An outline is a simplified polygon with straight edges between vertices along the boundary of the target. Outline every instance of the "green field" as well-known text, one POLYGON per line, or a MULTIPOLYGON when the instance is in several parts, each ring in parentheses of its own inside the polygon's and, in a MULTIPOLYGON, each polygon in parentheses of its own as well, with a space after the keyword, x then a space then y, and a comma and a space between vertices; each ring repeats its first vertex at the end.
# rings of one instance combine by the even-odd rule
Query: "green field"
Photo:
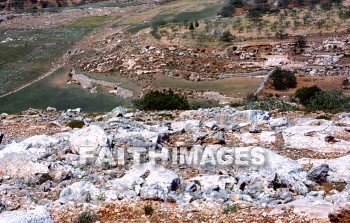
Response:
MULTIPOLYGON (((67 75, 70 69, 66 68, 62 68, 55 72, 51 75, 17 92, 2 98, 0 98, 0 113, 4 112, 11 113, 18 113, 29 108, 45 109, 49 106, 54 107, 61 110, 80 107, 86 112, 104 112, 109 111, 118 106, 126 106, 131 104, 133 98, 124 99, 108 93, 107 89, 100 87, 97 89, 99 93, 95 94, 90 93, 89 90, 83 88, 78 85, 72 84, 67 85, 68 75, 67 75)), ((125 79, 114 76, 106 78, 111 82, 122 83, 121 87, 132 90, 136 90, 137 88, 125 79)), ((105 76, 94 74, 90 76, 99 77, 95 79, 105 79, 105 76)))
POLYGON ((90 27, 59 27, 61 28, 45 29, 1 29, 0 31, 1 41, 10 38, 14 40, 6 43, 0 43, 0 95, 10 92, 27 83, 34 80, 49 71, 53 63, 57 63, 57 60, 61 58, 66 53, 68 49, 72 47, 93 29, 90 27))
POLYGON ((142 13, 139 15, 131 17, 121 21, 121 24, 131 25, 127 30, 132 33, 136 33, 141 30, 147 28, 151 27, 153 23, 156 23, 160 21, 164 21, 168 23, 181 22, 193 22, 199 20, 206 19, 210 19, 216 16, 226 1, 209 1, 209 2, 194 0, 182 0, 184 1, 179 1, 169 4, 162 6, 157 10, 153 9, 142 13))
POLYGON ((212 81, 200 81, 196 82, 179 79, 172 78, 168 77, 159 77, 153 85, 157 87, 172 88, 176 88, 192 90, 201 91, 206 91, 206 90, 219 92, 227 96, 236 97, 243 97, 250 93, 255 92, 259 86, 262 79, 260 78, 248 78, 242 77, 230 78, 212 81))

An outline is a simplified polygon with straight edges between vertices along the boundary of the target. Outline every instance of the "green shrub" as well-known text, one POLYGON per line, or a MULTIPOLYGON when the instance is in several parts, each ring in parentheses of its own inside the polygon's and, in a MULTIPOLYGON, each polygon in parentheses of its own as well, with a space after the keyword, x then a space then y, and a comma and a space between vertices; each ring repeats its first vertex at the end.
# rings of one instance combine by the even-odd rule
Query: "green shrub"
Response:
POLYGON ((296 87, 297 82, 296 79, 294 72, 287 70, 285 70, 278 68, 272 72, 271 76, 273 83, 272 83, 275 89, 278 90, 285 90, 289 88, 293 88, 296 87))
POLYGON ((330 91, 325 91, 317 92, 314 97, 310 100, 307 106, 308 109, 313 110, 321 110, 335 112, 349 112, 350 110, 350 97, 345 96, 340 90, 332 90, 330 91))
POLYGON ((154 208, 150 205, 148 204, 144 206, 144 213, 147 215, 152 215, 154 212, 154 208))
POLYGON ((327 120, 331 120, 331 117, 327 115, 319 115, 321 116, 317 116, 316 119, 322 119, 327 120))
POLYGON ((237 207, 234 203, 233 205, 228 205, 224 208, 223 213, 224 214, 228 214, 233 213, 237 211, 237 207))
POLYGON ((164 92, 158 91, 152 91, 143 96, 141 99, 134 101, 134 105, 139 109, 144 110, 174 110, 178 109, 179 110, 185 110, 190 108, 190 106, 186 97, 181 95, 177 94, 170 90, 164 92))
POLYGON ((246 102, 249 102, 247 103, 252 102, 258 101, 258 96, 253 93, 248 93, 250 94, 247 94, 246 98, 246 102))
POLYGON ((84 122, 82 121, 77 120, 73 120, 69 122, 68 121, 67 126, 68 126, 72 128, 82 128, 84 126, 84 122))
POLYGON ((295 97, 298 98, 300 103, 304 105, 307 105, 311 98, 315 96, 316 93, 322 91, 319 87, 315 86, 311 86, 313 87, 303 87, 298 89, 295 93, 295 97))
POLYGON ((244 109, 249 110, 257 110, 257 109, 269 111, 270 110, 277 110, 284 111, 291 110, 295 110, 295 106, 291 104, 278 100, 267 99, 267 100, 256 101, 252 102, 248 102, 244 107, 244 109))
POLYGON ((235 38, 231 33, 230 31, 224 31, 220 38, 220 41, 225 42, 230 42, 235 38))
POLYGON ((77 218, 78 219, 75 219, 74 223, 91 223, 95 222, 99 220, 98 216, 93 212, 89 211, 85 211, 81 213, 77 218))

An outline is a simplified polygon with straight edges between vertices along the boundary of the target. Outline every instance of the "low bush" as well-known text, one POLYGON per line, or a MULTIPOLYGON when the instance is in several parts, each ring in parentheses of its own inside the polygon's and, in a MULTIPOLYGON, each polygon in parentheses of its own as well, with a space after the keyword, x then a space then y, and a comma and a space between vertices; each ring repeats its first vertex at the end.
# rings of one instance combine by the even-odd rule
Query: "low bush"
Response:
POLYGON ((287 70, 285 70, 278 68, 272 72, 271 76, 272 82, 273 80, 273 85, 276 90, 285 90, 289 88, 293 88, 296 87, 297 83, 295 74, 294 73, 294 72, 287 70))
POLYGON ((268 100, 262 100, 258 101, 248 102, 245 104, 244 109, 249 110, 258 110, 256 109, 263 110, 267 110, 265 111, 274 110, 278 110, 282 111, 295 110, 296 107, 292 104, 290 104, 280 100, 266 99, 268 100))
POLYGON ((154 208, 150 205, 148 204, 144 206, 144 213, 147 215, 152 215, 154 212, 154 208))
POLYGON ((233 205, 228 205, 224 208, 223 213, 224 214, 228 214, 236 212, 238 208, 237 207, 234 203, 233 205))
POLYGON ((84 122, 82 121, 77 120, 73 120, 69 122, 68 121, 67 126, 68 126, 72 128, 82 128, 84 126, 84 122))
POLYGON ((91 223, 95 222, 99 220, 98 216, 93 212, 89 211, 85 211, 81 213, 74 222, 75 223, 91 223))
POLYGON ((320 110, 334 112, 349 112, 350 110, 350 97, 345 96, 340 90, 331 90, 329 91, 323 91, 317 92, 313 98, 311 99, 307 105, 308 110, 320 110))
POLYGON ((316 93, 322 91, 319 87, 315 86, 311 86, 313 87, 303 87, 298 89, 295 93, 295 97, 300 100, 299 101, 299 102, 304 105, 307 105, 309 101, 310 101, 312 97, 314 97, 316 93))
POLYGON ((224 31, 220 38, 220 41, 225 42, 230 42, 235 38, 231 33, 230 31, 224 31))
POLYGON ((170 90, 162 92, 160 91, 152 91, 146 94, 141 98, 137 100, 134 101, 134 105, 139 109, 144 110, 185 110, 190 108, 190 106, 186 97, 181 95, 177 94, 170 90))
POLYGON ((327 115, 319 115, 321 116, 317 116, 316 119, 319 119, 330 120, 333 118, 327 115))

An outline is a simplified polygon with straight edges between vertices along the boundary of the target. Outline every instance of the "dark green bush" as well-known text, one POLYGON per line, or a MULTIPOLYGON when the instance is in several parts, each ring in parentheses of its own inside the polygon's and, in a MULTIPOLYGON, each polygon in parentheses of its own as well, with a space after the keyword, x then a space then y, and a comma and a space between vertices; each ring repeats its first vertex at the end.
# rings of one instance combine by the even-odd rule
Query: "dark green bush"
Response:
POLYGON ((311 98, 315 96, 316 93, 322 91, 319 87, 315 86, 311 86, 313 87, 303 87, 298 89, 295 93, 295 97, 298 98, 300 103, 304 105, 307 105, 311 98))
POLYGON ((152 215, 154 212, 154 208, 150 205, 145 205, 144 208, 144 213, 147 215, 152 215))
POLYGON ((249 102, 247 103, 252 102, 258 101, 258 96, 253 93, 248 93, 250 94, 247 94, 246 98, 246 102, 249 102))
POLYGON ((294 72, 287 70, 285 70, 278 68, 272 72, 271 76, 272 82, 273 80, 273 85, 276 90, 285 90, 289 88, 293 88, 296 87, 297 82, 296 79, 294 72))
POLYGON ((313 110, 321 110, 333 112, 342 112, 342 111, 346 112, 350 111, 350 97, 345 96, 340 90, 332 90, 330 91, 321 91, 316 93, 314 97, 310 100, 307 106, 308 109, 313 110))
POLYGON ((160 91, 152 91, 143 96, 141 99, 134 101, 134 105, 139 109, 144 110, 177 110, 175 109, 181 110, 185 110, 190 108, 190 106, 186 97, 181 95, 177 94, 170 90, 162 92, 160 91))
POLYGON ((224 31, 221 37, 220 36, 220 41, 225 42, 231 42, 235 37, 232 35, 230 31, 224 31))
POLYGON ((99 220, 98 216, 93 212, 89 211, 85 211, 81 213, 74 222, 75 223, 91 223, 95 222, 99 220))
POLYGON ((84 122, 82 121, 77 120, 73 120, 69 122, 68 121, 67 126, 68 126, 72 128, 82 128, 84 126, 84 122))
POLYGON ((332 117, 331 117, 327 115, 319 115, 321 116, 317 116, 316 119, 322 119, 327 120, 331 120, 332 117))

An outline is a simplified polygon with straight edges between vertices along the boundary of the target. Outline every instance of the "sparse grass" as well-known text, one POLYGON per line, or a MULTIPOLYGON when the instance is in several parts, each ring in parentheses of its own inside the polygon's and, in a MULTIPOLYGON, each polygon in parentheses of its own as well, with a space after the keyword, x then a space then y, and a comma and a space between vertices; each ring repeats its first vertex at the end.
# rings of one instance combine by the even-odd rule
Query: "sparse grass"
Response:
POLYGON ((66 26, 71 27, 97 27, 103 25, 103 24, 113 20, 116 18, 112 16, 89 16, 87 17, 83 17, 72 20, 66 23, 66 26))
POLYGON ((176 1, 169 4, 162 5, 158 8, 145 11, 138 14, 139 15, 129 17, 121 21, 118 25, 122 24, 127 25, 131 25, 128 31, 132 33, 136 33, 141 30, 150 27, 153 21, 161 19, 169 23, 176 22, 193 21, 204 19, 209 19, 215 17, 217 13, 221 8, 225 1, 213 1, 215 0, 206 1, 194 0, 190 1, 186 0, 181 1, 176 1))
POLYGON ((91 223, 95 222, 99 220, 99 218, 94 212, 90 211, 86 211, 82 212, 75 220, 74 223, 91 223))
POLYGON ((234 204, 230 205, 228 205, 224 208, 223 213, 224 214, 228 214, 235 213, 238 209, 236 205, 234 204))
POLYGON ((66 52, 68 48, 72 46, 84 36, 92 30, 90 27, 59 27, 61 28, 29 29, 4 29, 0 30, 1 40, 8 38, 14 39, 12 41, 0 44, 0 94, 6 93, 19 87, 39 77, 49 70, 52 62, 56 62, 56 60, 66 52))

